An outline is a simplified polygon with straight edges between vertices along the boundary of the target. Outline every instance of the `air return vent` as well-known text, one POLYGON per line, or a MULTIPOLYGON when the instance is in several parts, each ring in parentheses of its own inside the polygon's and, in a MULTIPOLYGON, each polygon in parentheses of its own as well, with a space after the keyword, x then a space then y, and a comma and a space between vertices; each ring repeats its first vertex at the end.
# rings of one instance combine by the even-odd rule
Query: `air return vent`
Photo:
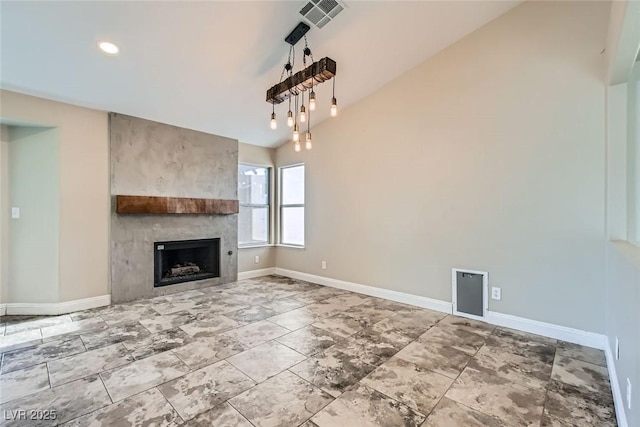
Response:
POLYGON ((485 316, 488 306, 488 272, 465 270, 453 268, 452 271, 452 291, 453 313, 455 315, 482 320, 485 316))
POLYGON ((337 16, 345 7, 344 3, 334 0, 311 0, 300 10, 300 14, 312 23, 319 28, 323 27, 337 16))

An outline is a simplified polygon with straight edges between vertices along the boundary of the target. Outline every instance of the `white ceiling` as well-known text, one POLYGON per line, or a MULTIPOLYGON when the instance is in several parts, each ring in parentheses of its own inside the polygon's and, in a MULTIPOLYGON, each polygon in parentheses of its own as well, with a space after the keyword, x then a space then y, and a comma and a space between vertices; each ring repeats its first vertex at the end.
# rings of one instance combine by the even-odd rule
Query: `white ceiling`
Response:
MULTIPOLYGON (((1 1, 1 33, 0 84, 3 88, 101 110, 113 111, 234 138, 246 143, 274 147, 286 141, 290 134, 283 120, 287 109, 284 103, 275 109, 280 119, 277 132, 269 129, 270 104, 265 101, 266 89, 278 82, 290 46, 282 40, 302 18, 298 13, 305 1, 148 2, 144 1, 95 1, 57 2, 1 1), (120 45, 120 54, 111 58, 99 52, 95 44, 104 38, 120 45)), ((519 1, 352 1, 336 19, 320 30, 312 26, 307 38, 316 60, 326 55, 337 61, 336 95, 341 109, 376 90, 394 78, 518 4, 519 1)), ((318 86, 317 93, 319 110, 314 113, 313 124, 327 118, 331 94, 331 82, 318 86)), ((302 43, 298 43, 296 71, 300 69, 302 43)))

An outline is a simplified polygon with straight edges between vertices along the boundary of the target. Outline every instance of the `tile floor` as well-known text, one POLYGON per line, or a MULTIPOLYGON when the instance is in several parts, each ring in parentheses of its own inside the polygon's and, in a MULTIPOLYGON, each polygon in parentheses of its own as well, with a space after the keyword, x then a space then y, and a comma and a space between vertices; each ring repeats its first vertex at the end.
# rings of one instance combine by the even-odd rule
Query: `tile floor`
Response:
POLYGON ((131 426, 147 425, 160 426, 443 426, 614 426, 616 422, 604 354, 596 350, 376 298, 276 276, 266 277, 60 316, 20 320, 4 318, 0 327, 2 362, 0 373, 0 425, 131 426))

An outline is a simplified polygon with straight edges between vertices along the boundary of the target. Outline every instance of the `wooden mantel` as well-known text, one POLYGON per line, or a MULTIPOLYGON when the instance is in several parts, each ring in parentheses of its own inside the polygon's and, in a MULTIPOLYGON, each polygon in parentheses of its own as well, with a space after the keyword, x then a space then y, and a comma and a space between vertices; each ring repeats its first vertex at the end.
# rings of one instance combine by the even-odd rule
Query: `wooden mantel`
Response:
POLYGON ((239 213, 239 200, 210 199, 194 198, 164 197, 141 196, 123 195, 116 195, 116 213, 121 214, 219 214, 224 215, 239 213))

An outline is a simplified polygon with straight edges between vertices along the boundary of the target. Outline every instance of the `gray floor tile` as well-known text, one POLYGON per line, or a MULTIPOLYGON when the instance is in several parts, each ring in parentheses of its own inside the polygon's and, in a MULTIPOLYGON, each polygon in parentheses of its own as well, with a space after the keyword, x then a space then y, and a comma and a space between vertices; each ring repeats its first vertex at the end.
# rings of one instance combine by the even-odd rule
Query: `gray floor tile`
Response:
POLYGON ((306 359, 306 357, 286 346, 274 341, 270 341, 230 357, 227 359, 230 363, 257 382, 261 382, 306 359))
POLYGON ((192 338, 182 330, 177 328, 149 335, 144 338, 136 340, 129 340, 122 343, 136 360, 143 359, 147 357, 183 346, 191 342, 192 338))
POLYGON ((2 360, 2 373, 4 374, 8 372, 51 361, 64 357, 84 352, 85 348, 81 339, 76 337, 39 344, 34 346, 5 353, 2 360))
POLYGON ((50 388, 49 379, 46 364, 42 364, 23 369, 14 371, 0 376, 0 403, 4 403, 10 401, 50 388))
POLYGON ((152 425, 158 427, 172 427, 180 425, 183 421, 175 410, 161 393, 155 388, 150 390, 133 396, 116 403, 75 419, 64 426, 67 427, 97 427, 106 426, 135 427, 143 425, 152 425))
POLYGON ((324 407, 331 401, 332 397, 290 372, 286 371, 277 375, 238 396, 229 401, 239 412, 256 426, 263 427, 298 426, 324 407))
POLYGON ((96 349, 72 356, 52 361, 48 363, 49 374, 51 383, 53 387, 72 381, 89 376, 133 362, 134 359, 123 345, 120 343, 109 346, 96 349))
POLYGON ((134 322, 132 323, 119 323, 106 329, 84 333, 83 332, 80 336, 88 351, 89 350, 114 344, 127 341, 135 341, 143 339, 152 334, 138 322, 134 322))
POLYGON ((579 345, 561 341, 559 341, 557 347, 556 354, 561 357, 571 358, 602 366, 606 366, 606 360, 604 351, 579 345))
POLYGON ((9 411, 24 410, 28 415, 32 411, 50 411, 48 419, 32 420, 26 420, 15 419, 2 424, 7 427, 22 426, 52 426, 61 424, 111 404, 111 400, 101 380, 96 376, 79 380, 37 393, 0 405, 0 411, 9 411), (52 417, 52 411, 56 414, 52 417))
POLYGON ((335 335, 322 329, 317 328, 313 326, 308 326, 275 339, 279 342, 295 350, 300 353, 308 356, 328 348, 342 340, 342 338, 335 335))
POLYGON ((493 374, 480 371, 467 367, 446 394, 446 397, 477 411, 496 417, 509 425, 538 425, 541 421, 542 414, 545 397, 545 391, 540 389, 528 388, 519 384, 511 382, 493 374))
POLYGON ((545 404, 545 412, 552 417, 552 420, 545 420, 547 425, 554 425, 553 420, 560 425, 564 424, 574 426, 587 426, 612 427, 617 425, 615 412, 613 404, 613 399, 609 391, 605 390, 598 392, 594 392, 584 388, 555 381, 551 381, 547 394, 547 400, 545 404))
POLYGON ((183 419, 187 420, 220 404, 242 392, 252 387, 256 383, 226 361, 221 361, 190 373, 182 377, 166 383, 159 386, 159 389, 177 411, 183 419))
POLYGON ((316 354, 289 369, 292 372, 307 380, 331 395, 337 397, 350 387, 356 384, 363 378, 375 369, 375 367, 366 363, 358 358, 346 353, 341 352, 332 347, 322 352, 316 354))
POLYGON ((425 416, 416 412, 410 408, 372 389, 362 385, 358 385, 343 394, 310 419, 318 427, 330 426, 330 427, 351 425, 356 426, 386 427, 391 426, 420 426, 425 419, 425 416))
POLYGON ((37 329, 60 324, 72 322, 72 319, 70 315, 62 315, 60 316, 49 316, 38 318, 34 320, 18 322, 11 322, 6 325, 5 335, 9 335, 34 329, 37 329))
POLYGON ((395 399, 422 414, 429 414, 433 408, 451 385, 454 380, 401 359, 395 358, 384 363, 362 380, 361 383, 386 395, 395 399))
POLYGON ((602 366, 562 356, 556 355, 552 371, 552 378, 557 381, 583 388, 593 392, 598 392, 610 389, 608 374, 607 368, 602 366))
POLYGON ((510 427, 498 419, 474 410, 458 403, 445 397, 441 400, 428 417, 423 427, 510 427))
POLYGON ((471 356, 454 348, 443 346, 437 343, 428 343, 416 341, 411 343, 398 352, 394 357, 417 364, 423 368, 431 370, 447 377, 456 379, 469 362, 471 356))
POLYGON ((195 339, 188 344, 172 350, 172 352, 177 356, 193 370, 206 366, 247 350, 247 349, 236 340, 228 336, 220 335, 195 339))
POLYGON ((42 342, 42 334, 40 329, 34 329, 13 334, 0 336, 0 353, 33 346, 42 342))
POLYGON ((132 363, 124 366, 101 373, 100 375, 110 395, 114 402, 118 401, 161 384, 172 380, 189 372, 189 368, 176 356, 170 352, 165 352, 132 363))
POLYGON ((279 337, 290 332, 289 330, 285 328, 265 320, 225 332, 223 336, 228 336, 234 339, 246 348, 250 348, 279 337))
POLYGON ((210 410, 203 413, 185 423, 182 427, 211 427, 215 426, 224 427, 253 427, 253 425, 228 403, 223 403, 210 410))

